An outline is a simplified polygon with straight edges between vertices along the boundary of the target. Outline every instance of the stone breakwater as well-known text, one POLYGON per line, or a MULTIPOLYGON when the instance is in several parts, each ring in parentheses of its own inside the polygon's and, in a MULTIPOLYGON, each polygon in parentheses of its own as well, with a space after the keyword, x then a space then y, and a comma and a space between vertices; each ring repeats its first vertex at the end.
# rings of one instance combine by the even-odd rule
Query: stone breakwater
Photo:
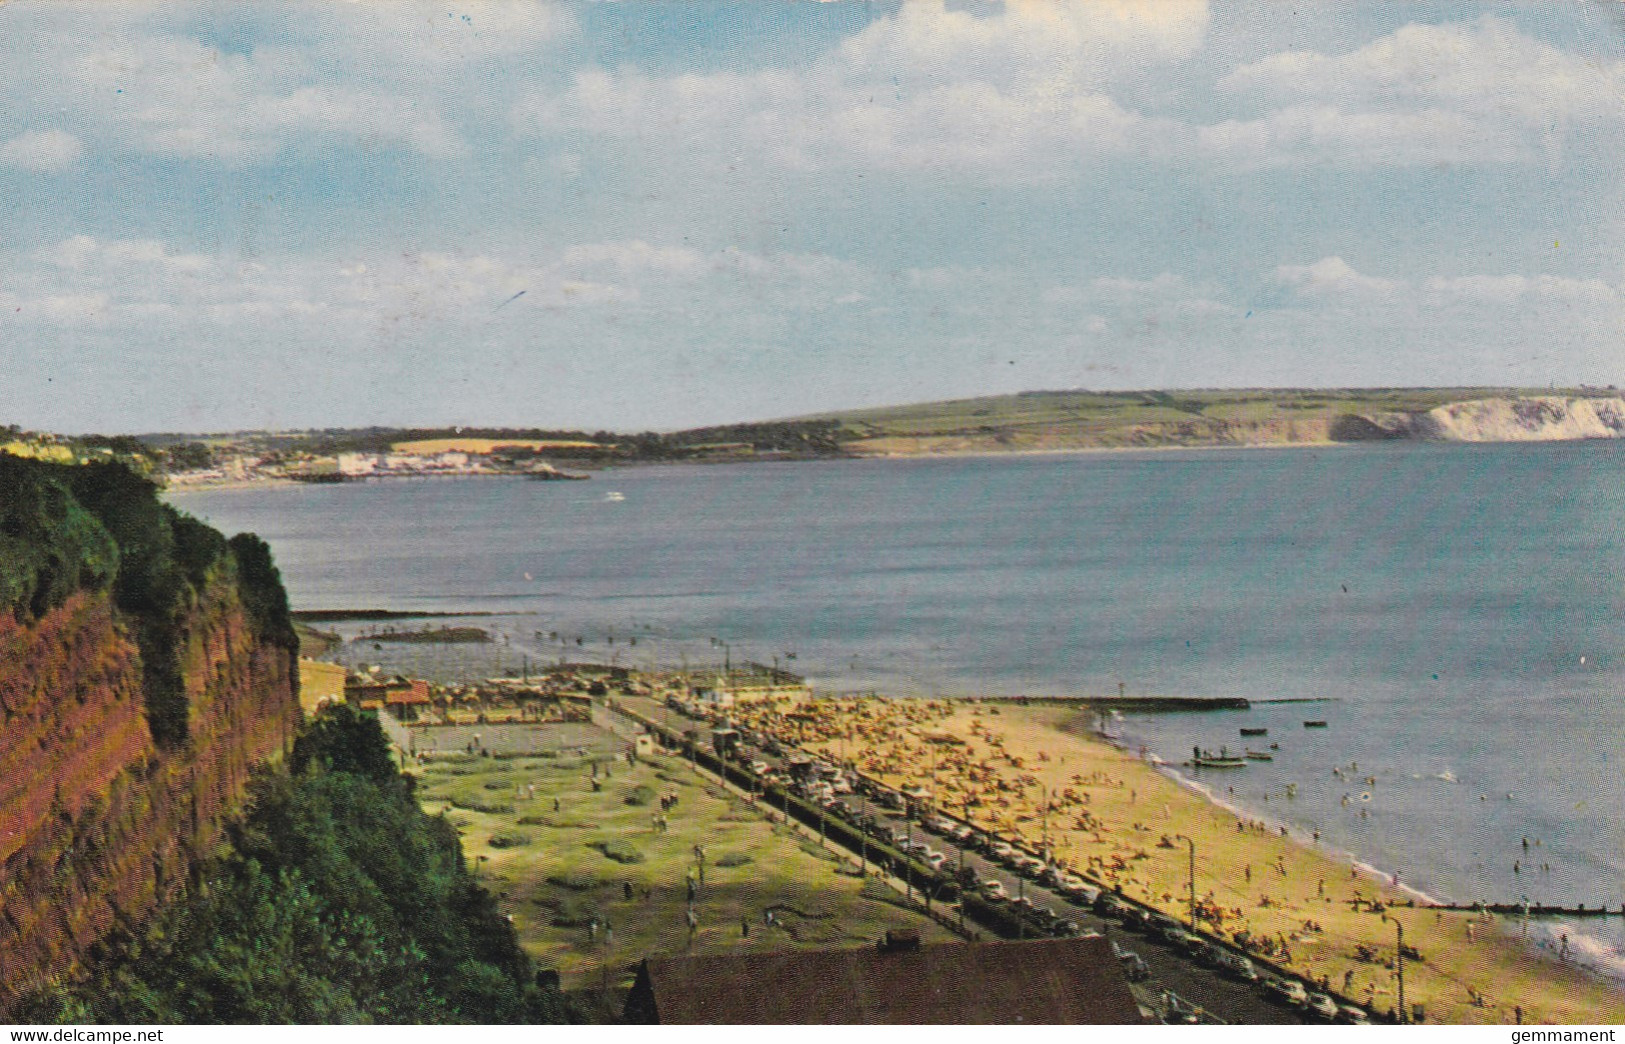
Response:
POLYGON ((35 620, 0 611, 0 1012, 33 986, 75 970, 97 944, 122 928, 138 929, 148 915, 186 883, 201 857, 218 841, 227 816, 243 799, 252 767, 282 754, 298 721, 295 653, 282 645, 261 640, 237 582, 235 559, 223 555, 178 624, 176 652, 187 705, 188 733, 184 743, 157 743, 148 724, 143 665, 133 630, 107 591, 79 591, 35 620))

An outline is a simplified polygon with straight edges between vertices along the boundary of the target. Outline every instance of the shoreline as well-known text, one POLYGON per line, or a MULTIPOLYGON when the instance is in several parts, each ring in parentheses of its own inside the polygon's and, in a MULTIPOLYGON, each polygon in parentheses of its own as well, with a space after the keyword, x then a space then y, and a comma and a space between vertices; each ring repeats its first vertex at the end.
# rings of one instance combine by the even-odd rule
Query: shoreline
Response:
MULTIPOLYGON (((1127 738, 1100 733, 1089 726, 1086 716, 1078 715, 1049 727, 1084 742, 1108 746, 1167 780, 1197 800, 1238 818, 1268 825, 1268 830, 1302 850, 1305 854, 1346 867, 1376 888, 1404 896, 1413 906, 1393 907, 1418 912, 1458 905, 1458 900, 1430 893, 1398 880, 1395 871, 1378 866, 1354 851, 1322 842, 1295 826, 1231 800, 1165 761, 1154 762, 1139 756, 1127 738)), ((1574 972, 1619 998, 1620 1017, 1625 1018, 1625 959, 1603 941, 1557 916, 1539 920, 1533 933, 1516 934, 1511 919, 1491 916, 1484 922, 1502 944, 1555 973, 1574 972), (1561 934, 1567 938, 1570 960, 1565 963, 1554 958, 1555 940, 1561 934)), ((1460 919, 1464 913, 1458 909, 1446 911, 1460 919)))
POLYGON ((1199 785, 1087 730, 1087 718, 1060 708, 985 706, 940 700, 885 707, 880 701, 843 700, 811 712, 814 720, 780 720, 790 735, 823 756, 851 762, 895 787, 922 787, 934 794, 937 807, 1039 851, 1041 830, 1055 859, 1181 921, 1188 915, 1187 841, 1193 848, 1203 921, 1227 938, 1239 932, 1270 944, 1264 955, 1346 997, 1383 1009, 1398 1002, 1391 964, 1398 921, 1406 942, 1422 955, 1405 959, 1406 1004, 1424 1004, 1428 1023, 1473 1024, 1525 1022, 1614 1023, 1625 1021, 1625 986, 1602 970, 1579 966, 1586 948, 1571 929, 1566 961, 1519 935, 1520 919, 1499 914, 1429 907, 1428 896, 1352 853, 1342 853, 1204 792, 1199 785), (953 747, 938 747, 925 737, 945 733, 960 737, 953 747))
MULTIPOLYGON (((1397 871, 1375 865, 1355 851, 1318 841, 1292 824, 1284 823, 1268 814, 1233 802, 1171 765, 1146 762, 1155 771, 1201 799, 1233 815, 1265 823, 1308 851, 1350 867, 1372 882, 1405 895, 1420 909, 1445 907, 1458 909, 1470 905, 1451 897, 1431 894, 1407 883, 1396 882, 1397 871)), ((1548 935, 1558 936, 1558 926, 1567 926, 1571 952, 1588 950, 1596 964, 1588 965, 1576 959, 1573 965, 1597 978, 1601 984, 1625 994, 1625 954, 1616 953, 1606 942, 1560 915, 1548 915, 1534 922, 1548 935)), ((1540 943, 1531 939, 1522 945, 1536 959, 1549 960, 1550 940, 1540 943)), ((1137 758, 1126 741, 1091 731, 1091 736, 1137 758)), ((1503 924, 1497 927, 1506 938, 1511 938, 1509 928, 1503 924)))
MULTIPOLYGON (((750 457, 685 460, 634 460, 597 463, 592 470, 608 472, 638 468, 756 464, 794 464, 814 462, 986 459, 1073 456, 1150 455, 1184 452, 1207 453, 1227 450, 1244 452, 1357 449, 1370 446, 1445 447, 1542 446, 1621 442, 1621 438, 1514 439, 1474 441, 1442 439, 1407 438, 1376 440, 1315 440, 1245 443, 1216 443, 1185 445, 1040 447, 997 449, 932 450, 916 452, 850 452, 791 457, 750 457)), ((160 488, 163 494, 269 488, 288 488, 318 484, 277 477, 192 483, 160 488)), ((386 479, 527 478, 523 474, 470 473, 385 476, 370 476, 361 480, 386 479)))

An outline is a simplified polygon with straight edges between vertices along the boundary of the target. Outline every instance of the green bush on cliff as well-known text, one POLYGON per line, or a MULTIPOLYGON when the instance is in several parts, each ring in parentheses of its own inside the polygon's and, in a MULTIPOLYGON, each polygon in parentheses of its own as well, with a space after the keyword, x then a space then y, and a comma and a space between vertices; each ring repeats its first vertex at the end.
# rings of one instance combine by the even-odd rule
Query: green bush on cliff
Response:
POLYGON ((106 589, 118 571, 119 551, 102 525, 77 502, 49 465, 0 454, 0 610, 15 612, 26 619, 37 618, 62 604, 74 591, 106 589))
POLYGON ((44 615, 77 590, 105 590, 110 584, 117 607, 131 620, 142 659, 147 718, 154 737, 162 746, 179 746, 188 739, 189 708, 181 665, 184 646, 202 590, 223 571, 233 579, 258 640, 291 652, 298 649, 280 576, 262 539, 246 533, 228 541, 217 531, 159 501, 156 484, 116 463, 66 466, 0 455, 0 608, 30 619, 44 615))

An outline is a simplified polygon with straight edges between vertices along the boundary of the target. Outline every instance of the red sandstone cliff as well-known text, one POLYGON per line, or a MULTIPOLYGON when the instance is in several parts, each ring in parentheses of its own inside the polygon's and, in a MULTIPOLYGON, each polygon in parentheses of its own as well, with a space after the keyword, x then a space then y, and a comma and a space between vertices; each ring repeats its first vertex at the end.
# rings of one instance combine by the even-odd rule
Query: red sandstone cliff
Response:
POLYGON ((258 639, 235 578, 236 562, 226 556, 216 563, 180 623, 178 656, 187 699, 188 734, 184 743, 165 749, 154 743, 144 706, 143 669, 135 637, 107 590, 80 591, 35 620, 0 612, 0 1012, 14 996, 47 978, 71 971, 113 928, 136 926, 187 879, 190 869, 216 843, 227 815, 241 800, 251 767, 278 756, 291 741, 298 714, 294 653, 258 639))

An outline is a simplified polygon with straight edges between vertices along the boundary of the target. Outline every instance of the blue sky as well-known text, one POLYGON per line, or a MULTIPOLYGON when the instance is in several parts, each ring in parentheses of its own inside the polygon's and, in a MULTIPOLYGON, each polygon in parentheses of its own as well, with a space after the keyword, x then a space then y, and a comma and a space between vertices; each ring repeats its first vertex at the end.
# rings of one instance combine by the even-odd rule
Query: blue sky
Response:
POLYGON ((551 3, 89 4, 17 0, 0 7, 0 195, 0 421, 78 433, 443 423, 644 430, 1037 388, 1625 383, 1625 22, 1614 3, 1232 3, 1219 0, 1015 0, 957 3, 551 3))

